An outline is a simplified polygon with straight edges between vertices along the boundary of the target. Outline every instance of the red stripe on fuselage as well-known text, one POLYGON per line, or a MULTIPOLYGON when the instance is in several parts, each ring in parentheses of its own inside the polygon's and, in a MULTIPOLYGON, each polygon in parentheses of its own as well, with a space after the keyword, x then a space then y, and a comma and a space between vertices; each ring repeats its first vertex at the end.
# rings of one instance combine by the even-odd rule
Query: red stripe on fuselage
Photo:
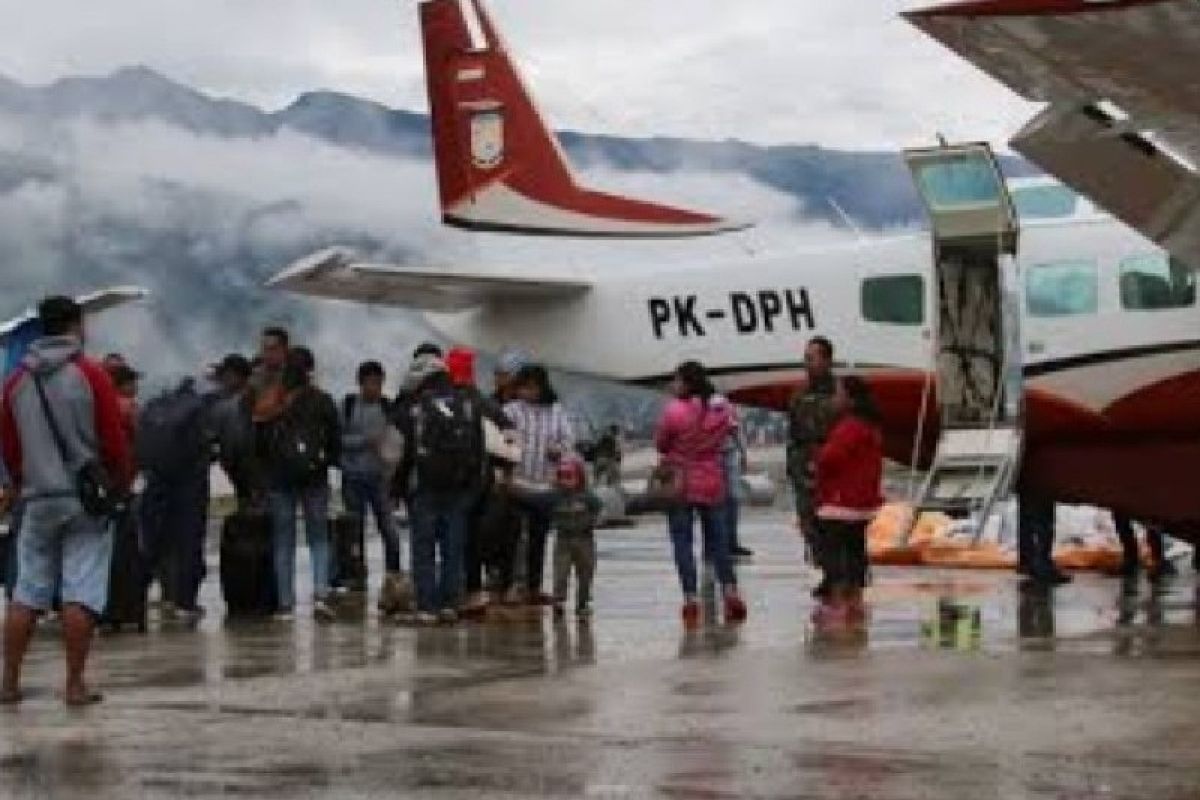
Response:
MULTIPOLYGON (((1195 487, 1200 473, 1200 372, 1189 372, 1139 389, 1099 413, 1040 389, 1028 388, 1026 412, 1027 450, 1024 475, 1028 486, 1061 502, 1093 505, 1125 512, 1135 519, 1164 524, 1175 534, 1187 537, 1200 534, 1200 491, 1195 487)), ((887 371, 866 374, 884 418, 885 447, 888 457, 903 464, 911 460, 926 378, 919 372, 887 371)), ((730 392, 731 398, 740 403, 782 411, 801 383, 765 383, 730 392)), ((936 444, 938 428, 936 392, 930 392, 920 463, 927 465, 936 444)))

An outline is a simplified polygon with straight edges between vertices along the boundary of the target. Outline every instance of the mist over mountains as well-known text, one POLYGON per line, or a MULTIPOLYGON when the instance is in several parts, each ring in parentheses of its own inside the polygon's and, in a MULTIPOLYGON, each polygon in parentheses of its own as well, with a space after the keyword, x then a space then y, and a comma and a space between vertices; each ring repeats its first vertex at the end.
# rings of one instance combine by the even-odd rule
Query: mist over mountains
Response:
MULTIPOLYGON (((712 261, 844 235, 844 214, 866 232, 919 225, 923 216, 903 165, 896 153, 840 152, 813 146, 763 147, 745 143, 623 138, 564 132, 562 140, 576 166, 599 186, 634 189, 670 201, 763 221, 756 231, 721 241, 633 245, 528 242, 445 230, 439 225, 427 117, 335 92, 309 92, 275 113, 206 95, 145 68, 131 67, 103 77, 71 77, 43 87, 28 87, 0 77, 0 319, 13 315, 45 292, 82 291, 114 284, 139 284, 153 291, 152 302, 107 316, 97 328, 95 346, 125 351, 151 371, 162 374, 190 372, 224 351, 252 348, 256 332, 266 321, 288 323, 319 350, 329 380, 344 382, 361 356, 379 357, 395 365, 424 333, 417 319, 402 312, 316 302, 265 291, 261 283, 292 260, 328 244, 349 244, 403 262, 424 264, 538 258, 585 264, 596 260, 646 269, 671 260, 712 261)), ((1017 162, 1009 162, 1012 172, 1028 171, 1017 162)))

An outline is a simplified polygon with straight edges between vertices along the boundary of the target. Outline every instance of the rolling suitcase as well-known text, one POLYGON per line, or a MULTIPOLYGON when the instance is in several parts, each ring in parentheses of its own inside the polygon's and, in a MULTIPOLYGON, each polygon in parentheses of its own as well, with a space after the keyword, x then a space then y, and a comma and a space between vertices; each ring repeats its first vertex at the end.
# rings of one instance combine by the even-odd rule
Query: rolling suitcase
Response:
POLYGON ((334 585, 351 592, 366 593, 368 578, 365 545, 365 520, 361 517, 345 514, 334 516, 330 523, 330 531, 334 561, 333 568, 334 585))
POLYGON ((134 626, 139 633, 147 633, 147 613, 148 569, 141 545, 136 514, 128 510, 114 523, 113 544, 107 605, 100 624, 110 632, 118 632, 126 626, 134 626))
POLYGON ((232 617, 269 616, 277 610, 278 596, 273 559, 273 547, 271 521, 269 515, 239 512, 228 517, 223 524, 220 545, 220 579, 228 615, 232 617))

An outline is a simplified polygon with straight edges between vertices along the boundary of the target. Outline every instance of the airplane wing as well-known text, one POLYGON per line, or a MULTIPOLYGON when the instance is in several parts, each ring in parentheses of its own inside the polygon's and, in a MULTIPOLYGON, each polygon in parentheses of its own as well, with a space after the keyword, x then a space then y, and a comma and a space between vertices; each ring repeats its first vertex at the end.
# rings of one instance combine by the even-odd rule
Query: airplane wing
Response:
POLYGON ((314 297, 402 307, 435 312, 459 312, 490 304, 508 302, 568 300, 583 295, 591 288, 589 282, 552 276, 538 277, 526 269, 483 273, 449 269, 417 268, 364 262, 352 249, 332 248, 303 258, 270 280, 267 286, 314 297))
MULTIPOLYGON (((146 298, 149 294, 148 290, 133 286, 121 286, 101 290, 75 298, 87 315, 97 314, 125 304, 146 298)), ((9 339, 36 319, 36 311, 31 309, 16 317, 0 325, 0 347, 5 346, 9 339)))
POLYGON ((1013 149, 1186 262, 1200 266, 1200 122, 1200 73, 1195 69, 1200 52, 1200 3, 1195 0, 968 0, 905 13, 909 21, 1028 100, 1049 104, 1011 142, 1013 149))

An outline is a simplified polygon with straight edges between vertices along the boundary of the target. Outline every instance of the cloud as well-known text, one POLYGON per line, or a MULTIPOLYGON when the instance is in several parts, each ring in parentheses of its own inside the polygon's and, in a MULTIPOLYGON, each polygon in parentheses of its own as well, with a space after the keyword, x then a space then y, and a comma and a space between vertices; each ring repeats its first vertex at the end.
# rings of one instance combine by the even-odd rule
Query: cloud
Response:
MULTIPOLYGON (((564 127, 632 135, 670 134, 706 138, 735 137, 758 142, 809 142, 853 148, 896 147, 931 142, 938 131, 955 138, 1004 142, 1031 112, 1022 101, 903 22, 897 13, 918 4, 913 0, 758 0, 748 3, 725 0, 689 0, 685 5, 664 0, 493 0, 492 10, 534 81, 551 120, 564 127)), ((79 71, 106 72, 133 62, 145 63, 195 86, 269 106, 281 106, 298 93, 318 86, 359 94, 394 106, 425 109, 416 3, 378 0, 207 0, 132 0, 103 4, 50 0, 19 6, 10 0, 0 72, 38 83, 79 71)))

